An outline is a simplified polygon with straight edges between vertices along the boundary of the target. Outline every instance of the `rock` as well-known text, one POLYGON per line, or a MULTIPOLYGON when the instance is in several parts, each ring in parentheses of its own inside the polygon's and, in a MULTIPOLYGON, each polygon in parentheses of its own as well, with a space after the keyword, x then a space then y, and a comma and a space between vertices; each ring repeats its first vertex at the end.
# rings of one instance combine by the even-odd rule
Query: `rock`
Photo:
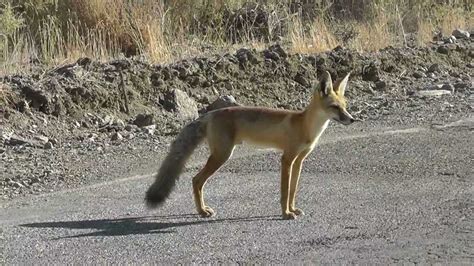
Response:
POLYGON ((469 68, 474 68, 474 63, 468 63, 466 66, 469 68))
POLYGON ((50 139, 49 138, 49 142, 53 144, 53 145, 57 145, 58 144, 58 140, 54 138, 50 139))
POLYGON ((17 107, 19 111, 24 113, 32 111, 30 109, 30 107, 27 101, 25 100, 23 100, 21 101, 16 105, 18 105, 17 107))
POLYGON ((15 188, 21 188, 25 187, 22 183, 13 181, 10 181, 9 184, 15 188))
POLYGON ((80 58, 75 62, 79 65, 84 67, 89 65, 93 62, 92 61, 91 59, 87 57, 82 57, 84 58, 80 58))
POLYGON ((470 37, 470 33, 467 31, 460 29, 455 29, 452 33, 453 36, 459 39, 469 39, 470 37))
POLYGON ((436 64, 432 64, 428 69, 428 72, 440 72, 441 69, 439 64, 435 63, 436 64))
POLYGON ((413 73, 413 77, 417 78, 417 79, 426 77, 427 75, 425 73, 421 72, 417 72, 419 71, 413 73))
POLYGON ((451 92, 452 93, 456 92, 455 91, 455 89, 453 85, 451 84, 444 84, 441 88, 441 90, 446 90, 451 92))
POLYGON ((7 143, 7 144, 12 146, 21 145, 30 144, 30 142, 26 139, 16 135, 12 135, 8 138, 7 143))
POLYGON ((242 48, 238 50, 237 49, 235 56, 238 60, 240 64, 244 64, 247 62, 249 62, 253 64, 257 64, 258 63, 258 59, 257 59, 252 51, 252 50, 246 48, 242 48))
POLYGON ((50 142, 48 142, 44 144, 43 148, 46 149, 53 149, 54 147, 52 143, 50 142))
POLYGON ((198 110, 197 103, 184 92, 178 89, 174 89, 166 94, 163 101, 163 107, 168 111, 176 113, 181 119, 186 120, 190 120, 194 119, 198 117, 198 110))
POLYGON ((282 48, 280 44, 276 44, 271 46, 270 45, 269 50, 275 53, 281 58, 286 58, 288 56, 284 49, 282 48))
POLYGON ((375 89, 378 90, 385 90, 387 86, 387 83, 384 81, 380 80, 376 82, 375 83, 375 89))
POLYGON ((37 177, 34 177, 30 179, 30 181, 32 184, 41 182, 41 179, 37 177))
POLYGON ((458 82, 454 84, 454 88, 457 89, 466 89, 470 87, 473 87, 474 89, 474 81, 473 84, 462 82, 458 82))
POLYGON ((310 84, 306 79, 301 73, 298 73, 294 78, 294 80, 300 84, 301 85, 305 87, 310 87, 310 84))
POLYGON ((133 124, 138 126, 139 127, 143 127, 151 125, 154 123, 154 118, 153 114, 138 114, 135 118, 133 122, 133 124))
POLYGON ((371 62, 370 64, 363 67, 362 72, 362 79, 366 81, 372 81, 374 82, 379 80, 379 70, 376 64, 377 63, 371 62))
POLYGON ((124 129, 129 132, 135 131, 136 128, 138 128, 137 125, 131 124, 127 124, 124 129))
POLYGON ((125 127, 125 122, 124 124, 123 120, 119 119, 116 119, 112 125, 112 126, 122 129, 125 127))
POLYGON ((449 52, 449 48, 447 46, 443 45, 444 46, 440 46, 437 48, 437 52, 443 54, 448 54, 449 52))
POLYGON ((280 56, 275 52, 270 50, 266 50, 262 53, 264 53, 264 57, 268 59, 275 60, 273 61, 278 61, 280 60, 280 56))
POLYGON ((100 127, 108 126, 113 124, 114 120, 113 116, 107 115, 102 119, 100 127))
POLYGON ((156 129, 156 125, 148 125, 150 126, 143 127, 143 132, 144 132, 149 135, 154 135, 156 129))
POLYGON ((433 84, 435 85, 431 85, 425 88, 425 90, 438 90, 442 88, 443 84, 433 84))
POLYGON ((112 134, 111 139, 113 141, 119 141, 123 139, 123 137, 120 133, 116 132, 112 134))
POLYGON ((34 139, 39 141, 40 143, 44 145, 45 144, 49 142, 49 138, 45 136, 39 135, 38 135, 34 137, 34 139))
POLYGON ((451 94, 451 91, 447 90, 443 90, 439 89, 441 90, 428 90, 418 91, 417 95, 424 97, 434 97, 451 94))
POLYGON ((239 106, 235 99, 232 95, 222 95, 224 96, 219 96, 216 100, 207 107, 206 111, 208 112, 214 110, 223 108, 228 107, 235 106, 239 106))

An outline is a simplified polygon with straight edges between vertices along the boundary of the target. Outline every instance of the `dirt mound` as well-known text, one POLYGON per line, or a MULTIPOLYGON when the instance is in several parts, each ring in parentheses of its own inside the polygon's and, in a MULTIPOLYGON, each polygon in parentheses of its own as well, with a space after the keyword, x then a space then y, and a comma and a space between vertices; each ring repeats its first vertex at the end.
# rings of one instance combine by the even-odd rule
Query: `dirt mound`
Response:
MULTIPOLYGON (((49 70, 44 74, 36 73, 3 77, 2 81, 12 89, 16 101, 9 106, 18 110, 25 102, 34 110, 59 117, 70 116, 80 116, 87 112, 114 113, 127 118, 144 112, 164 113, 171 108, 165 108, 166 95, 176 89, 184 91, 196 101, 200 110, 220 95, 233 94, 238 102, 249 105, 261 105, 279 107, 301 108, 306 101, 312 85, 321 71, 329 70, 335 79, 352 70, 352 79, 373 82, 392 79, 395 87, 412 90, 416 90, 411 81, 416 72, 423 72, 422 77, 435 72, 427 70, 433 65, 439 66, 437 77, 441 74, 467 80, 471 69, 466 66, 466 61, 474 56, 472 40, 467 40, 456 44, 440 45, 426 48, 406 49, 389 47, 377 53, 369 54, 362 54, 339 47, 329 52, 313 55, 288 55, 280 45, 274 45, 263 51, 242 48, 233 54, 216 55, 209 57, 200 57, 181 61, 167 65, 153 65, 138 59, 120 59, 105 63, 96 62, 86 58, 80 59, 76 63, 49 70), (438 53, 439 47, 446 47, 450 54, 438 53), (121 86, 121 74, 125 83, 121 86)), ((368 91, 372 83, 362 84, 368 91)))

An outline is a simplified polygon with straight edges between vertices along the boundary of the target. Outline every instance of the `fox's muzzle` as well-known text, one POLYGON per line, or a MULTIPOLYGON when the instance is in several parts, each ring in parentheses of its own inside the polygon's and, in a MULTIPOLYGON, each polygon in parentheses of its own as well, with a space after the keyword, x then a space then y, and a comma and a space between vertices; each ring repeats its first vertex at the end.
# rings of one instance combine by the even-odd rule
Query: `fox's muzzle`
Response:
POLYGON ((355 120, 352 116, 353 115, 349 114, 346 110, 342 110, 339 112, 339 116, 336 120, 336 117, 334 120, 344 125, 348 125, 352 124, 355 120))

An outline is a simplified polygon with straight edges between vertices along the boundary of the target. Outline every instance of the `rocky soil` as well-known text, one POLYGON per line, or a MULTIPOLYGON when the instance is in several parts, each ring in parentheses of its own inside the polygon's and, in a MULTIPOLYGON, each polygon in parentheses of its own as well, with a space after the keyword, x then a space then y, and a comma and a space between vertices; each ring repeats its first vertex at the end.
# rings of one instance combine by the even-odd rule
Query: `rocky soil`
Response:
POLYGON ((351 70, 352 74, 347 92, 350 112, 365 123, 385 123, 389 126, 415 124, 432 124, 471 114, 473 109, 474 38, 455 33, 458 38, 450 36, 421 48, 399 48, 389 47, 376 53, 359 53, 339 47, 329 52, 314 55, 288 54, 283 46, 273 45, 262 51, 242 48, 232 53, 193 58, 166 65, 152 65, 139 58, 123 59, 102 63, 84 57, 73 64, 45 70, 40 66, 31 73, 0 77, 1 97, 0 162, 0 194, 3 200, 33 193, 43 193, 152 171, 158 167, 159 159, 172 137, 182 125, 208 110, 231 104, 252 105, 291 109, 302 109, 310 99, 313 86, 322 71, 327 70, 337 79, 351 70))

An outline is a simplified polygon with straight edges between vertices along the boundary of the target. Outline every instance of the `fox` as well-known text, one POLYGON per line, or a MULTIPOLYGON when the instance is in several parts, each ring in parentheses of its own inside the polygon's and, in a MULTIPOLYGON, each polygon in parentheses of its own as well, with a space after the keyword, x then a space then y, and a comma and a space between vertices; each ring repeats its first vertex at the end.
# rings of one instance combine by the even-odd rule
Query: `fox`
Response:
POLYGON ((330 120, 346 125, 352 124, 355 120, 347 110, 347 104, 344 94, 350 76, 350 72, 333 84, 331 76, 328 71, 324 71, 313 89, 311 101, 304 110, 298 111, 258 107, 235 106, 215 110, 207 113, 186 125, 181 131, 173 142, 155 177, 155 180, 146 192, 145 200, 148 207, 153 208, 162 205, 169 196, 185 166, 186 162, 200 143, 206 138, 210 153, 205 165, 192 179, 193 194, 197 212, 203 217, 209 217, 214 216, 216 212, 205 203, 203 189, 207 181, 231 156, 236 145, 244 143, 249 143, 276 149, 281 151, 281 190, 280 201, 283 219, 294 219, 305 213, 295 206, 295 202, 298 183, 304 159, 312 152, 328 125, 330 120))

